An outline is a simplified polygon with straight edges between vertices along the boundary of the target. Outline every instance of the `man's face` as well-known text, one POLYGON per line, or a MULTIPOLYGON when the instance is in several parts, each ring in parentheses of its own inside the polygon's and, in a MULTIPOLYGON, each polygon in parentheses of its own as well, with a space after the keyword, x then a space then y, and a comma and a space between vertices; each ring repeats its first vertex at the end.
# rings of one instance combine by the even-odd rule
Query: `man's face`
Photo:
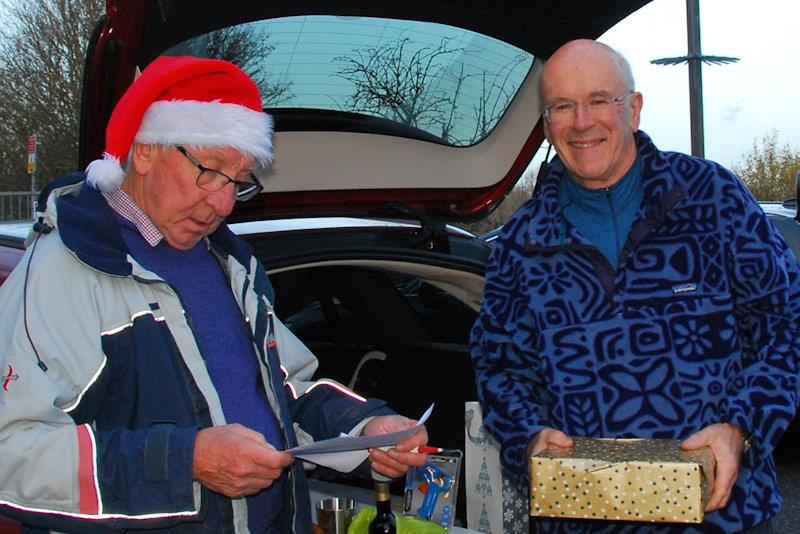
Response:
MULTIPOLYGON (((217 191, 207 191, 197 186, 196 181, 201 170, 175 148, 135 145, 134 150, 134 175, 123 184, 123 188, 144 211, 162 234, 169 245, 180 250, 187 250, 191 248, 207 235, 215 231, 221 223, 232 211, 235 200, 234 184, 229 183, 217 191)), ((230 148, 220 148, 192 149, 186 148, 204 167, 220 171, 237 180, 242 179, 249 173, 255 161, 230 148)))
POLYGON ((640 93, 627 94, 632 90, 624 70, 608 51, 598 48, 595 43, 583 41, 569 44, 556 52, 546 64, 542 76, 541 92, 545 106, 553 110, 553 106, 576 103, 572 111, 551 116, 551 120, 544 122, 545 137, 556 147, 560 158, 575 179, 585 187, 593 189, 607 187, 619 180, 631 166, 636 156, 636 147, 633 135, 638 129, 642 98, 640 93), (591 104, 599 99, 613 102, 600 111, 591 104))

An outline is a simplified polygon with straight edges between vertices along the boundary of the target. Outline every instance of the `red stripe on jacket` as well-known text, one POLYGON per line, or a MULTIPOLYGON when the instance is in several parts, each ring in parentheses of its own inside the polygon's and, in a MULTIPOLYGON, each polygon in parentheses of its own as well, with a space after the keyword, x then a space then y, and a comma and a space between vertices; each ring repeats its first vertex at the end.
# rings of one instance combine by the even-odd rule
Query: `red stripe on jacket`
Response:
POLYGON ((81 425, 77 427, 78 436, 79 454, 78 477, 80 501, 80 513, 84 514, 95 515, 99 514, 99 505, 98 494, 95 482, 95 465, 94 461, 95 453, 95 449, 91 431, 88 425, 81 425))

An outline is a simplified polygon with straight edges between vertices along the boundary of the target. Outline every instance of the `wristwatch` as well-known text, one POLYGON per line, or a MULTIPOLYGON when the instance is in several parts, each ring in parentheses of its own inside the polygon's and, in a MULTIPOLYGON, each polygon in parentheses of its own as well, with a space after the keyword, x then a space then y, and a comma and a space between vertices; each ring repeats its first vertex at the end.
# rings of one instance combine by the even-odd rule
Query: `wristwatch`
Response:
POLYGON ((742 453, 744 454, 748 453, 755 443, 755 436, 748 431, 739 428, 741 435, 743 439, 743 448, 742 453))
POLYGON ((746 431, 742 431, 743 443, 744 443, 743 454, 749 452, 755 442, 755 436, 751 433, 746 431))
POLYGON ((742 454, 748 453, 755 443, 755 436, 751 433, 735 424, 731 423, 725 423, 739 430, 741 436, 743 440, 743 445, 742 454))

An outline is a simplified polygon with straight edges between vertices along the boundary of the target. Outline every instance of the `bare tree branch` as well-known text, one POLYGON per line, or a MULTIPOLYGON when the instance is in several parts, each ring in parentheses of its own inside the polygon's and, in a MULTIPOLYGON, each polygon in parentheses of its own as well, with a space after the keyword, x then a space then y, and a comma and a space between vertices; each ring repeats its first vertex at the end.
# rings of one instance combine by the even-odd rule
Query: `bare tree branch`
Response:
POLYGON ((273 51, 275 47, 268 42, 269 35, 260 35, 244 27, 230 27, 207 34, 207 57, 227 60, 237 65, 250 75, 259 87, 265 107, 273 107, 288 101, 294 96, 291 90, 292 82, 278 82, 275 76, 265 70, 265 66, 268 62, 268 57, 273 51))
POLYGON ((353 55, 334 58, 342 65, 336 75, 352 83, 355 88, 349 100, 349 109, 357 112, 375 115, 430 132, 440 131, 441 140, 458 145, 468 145, 483 139, 501 118, 514 95, 513 89, 509 87, 510 77, 525 59, 521 56, 514 58, 497 71, 467 74, 464 63, 456 60, 464 49, 450 46, 450 39, 445 38, 437 45, 424 46, 414 51, 409 51, 413 44, 409 37, 404 37, 376 46, 353 50, 353 55), (475 128, 472 132, 457 131, 456 125, 464 122, 462 89, 470 84, 478 95, 468 113, 475 128), (441 88, 444 79, 448 89, 441 88))
POLYGON ((456 107, 451 95, 432 85, 449 66, 445 59, 460 49, 449 47, 446 39, 437 46, 426 46, 412 52, 407 51, 410 40, 407 36, 379 46, 356 50, 354 56, 341 56, 334 59, 343 65, 336 75, 354 84, 355 90, 350 99, 350 107, 353 111, 378 115, 412 127, 430 130, 437 124, 444 128, 447 123, 447 110, 456 107))

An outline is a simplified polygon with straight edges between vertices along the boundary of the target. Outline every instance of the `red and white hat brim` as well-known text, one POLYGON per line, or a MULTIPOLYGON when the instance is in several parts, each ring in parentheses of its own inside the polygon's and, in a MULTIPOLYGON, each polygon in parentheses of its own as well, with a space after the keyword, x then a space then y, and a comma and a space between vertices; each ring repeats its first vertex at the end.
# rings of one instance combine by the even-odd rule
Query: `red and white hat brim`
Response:
MULTIPOLYGON (((167 146, 184 145, 199 148, 228 147, 255 158, 258 165, 267 166, 272 160, 272 120, 269 115, 240 105, 215 101, 210 102, 173 100, 155 102, 149 106, 142 119, 140 127, 134 138, 135 143, 167 146)), ((91 162, 87 168, 87 182, 102 191, 110 192, 119 189, 125 176, 121 160, 105 152, 102 159, 91 162)))

